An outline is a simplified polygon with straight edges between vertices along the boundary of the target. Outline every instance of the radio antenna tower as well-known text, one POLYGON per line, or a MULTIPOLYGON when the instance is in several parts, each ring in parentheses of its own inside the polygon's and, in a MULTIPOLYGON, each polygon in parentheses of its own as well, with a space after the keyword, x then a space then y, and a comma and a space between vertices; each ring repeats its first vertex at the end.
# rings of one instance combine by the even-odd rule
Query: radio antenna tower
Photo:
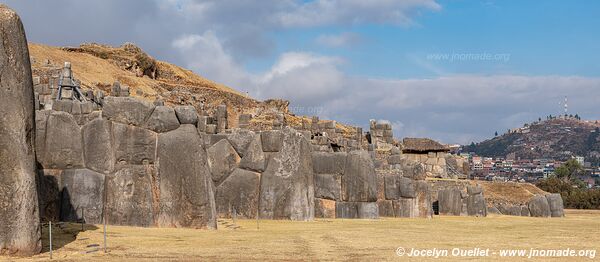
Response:
POLYGON ((564 111, 565 119, 568 115, 568 100, 567 96, 565 96, 564 103, 564 111))

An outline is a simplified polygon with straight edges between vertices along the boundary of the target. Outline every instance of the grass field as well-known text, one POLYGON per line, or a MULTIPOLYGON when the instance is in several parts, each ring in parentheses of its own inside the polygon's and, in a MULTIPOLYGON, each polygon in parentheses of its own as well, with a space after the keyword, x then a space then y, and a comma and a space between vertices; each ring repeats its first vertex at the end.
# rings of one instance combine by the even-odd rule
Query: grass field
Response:
MULTIPOLYGON (((65 224, 63 229, 55 228, 53 260, 114 260, 183 260, 187 261, 226 260, 246 261, 285 260, 301 261, 312 260, 361 260, 386 261, 407 259, 406 255, 402 257, 396 255, 397 248, 402 247, 408 252, 411 248, 426 249, 436 248, 440 250, 448 249, 450 255, 440 259, 481 260, 510 260, 493 254, 501 249, 589 249, 600 250, 600 211, 573 211, 569 210, 565 218, 546 219, 523 217, 497 216, 483 218, 461 217, 436 217, 430 220, 418 219, 338 220, 317 220, 312 222, 271 221, 261 220, 257 230, 257 220, 237 220, 235 230, 231 220, 220 220, 220 229, 216 231, 185 229, 143 228, 108 226, 108 254, 102 251, 103 237, 101 226, 88 226, 83 233, 79 224, 65 224), (490 249, 490 257, 451 257, 452 248, 471 249, 475 248, 490 249)), ((47 235, 47 228, 44 228, 43 245, 43 254, 23 260, 43 261, 49 258, 47 235)), ((571 261, 575 260, 590 261, 598 260, 599 255, 594 258, 552 258, 556 260, 571 261)), ((412 259, 419 262, 424 258, 412 259)))

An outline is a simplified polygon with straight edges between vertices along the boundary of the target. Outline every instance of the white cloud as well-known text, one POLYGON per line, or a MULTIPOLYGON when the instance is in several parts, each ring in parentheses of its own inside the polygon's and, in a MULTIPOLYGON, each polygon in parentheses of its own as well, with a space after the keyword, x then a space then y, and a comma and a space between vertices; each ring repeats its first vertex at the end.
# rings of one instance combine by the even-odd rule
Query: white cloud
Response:
POLYGON ((209 78, 248 92, 253 96, 261 99, 274 98, 288 99, 299 114, 317 113, 322 117, 367 127, 369 119, 388 119, 393 125, 397 137, 413 136, 434 138, 449 143, 468 143, 486 138, 493 134, 551 114, 555 115, 561 111, 558 102, 568 95, 574 111, 585 117, 600 118, 600 114, 595 110, 600 99, 600 79, 574 76, 466 75, 453 75, 428 79, 372 79, 344 74, 339 67, 345 62, 340 58, 324 56, 312 53, 292 52, 282 54, 269 69, 258 73, 251 73, 235 62, 223 48, 222 43, 213 32, 208 31, 200 35, 185 35, 174 41, 172 45, 181 51, 182 58, 195 72, 201 72, 209 78))
POLYGON ((368 1, 360 0, 317 0, 301 4, 296 4, 295 8, 276 14, 276 21, 287 27, 306 27, 330 25, 349 24, 374 23, 402 25, 409 25, 413 23, 412 17, 418 14, 421 9, 432 10, 440 10, 442 7, 433 0, 372 0, 368 1))
POLYGON ((340 34, 334 35, 329 34, 327 35, 321 35, 315 40, 318 44, 329 47, 338 47, 356 45, 362 41, 360 35, 350 32, 345 32, 340 34))

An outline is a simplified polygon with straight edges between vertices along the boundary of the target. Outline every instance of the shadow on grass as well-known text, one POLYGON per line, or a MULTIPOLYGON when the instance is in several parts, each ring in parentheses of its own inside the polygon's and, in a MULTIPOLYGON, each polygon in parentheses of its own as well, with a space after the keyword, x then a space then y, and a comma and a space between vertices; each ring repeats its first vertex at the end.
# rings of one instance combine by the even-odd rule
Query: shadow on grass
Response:
MULTIPOLYGON (((82 231, 82 227, 80 223, 59 222, 57 223, 52 223, 52 249, 57 250, 76 240, 79 233, 89 230, 98 230, 98 226, 85 224, 82 231)), ((49 226, 47 222, 42 225, 42 253, 48 253, 50 249, 49 232, 49 226)))

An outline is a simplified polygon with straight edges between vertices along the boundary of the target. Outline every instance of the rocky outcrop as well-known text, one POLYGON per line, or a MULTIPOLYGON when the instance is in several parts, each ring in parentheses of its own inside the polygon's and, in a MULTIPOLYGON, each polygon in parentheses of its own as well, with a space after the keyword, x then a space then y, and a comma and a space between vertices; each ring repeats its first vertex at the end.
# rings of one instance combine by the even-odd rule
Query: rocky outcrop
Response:
POLYGON ((41 252, 41 242, 36 181, 36 166, 34 142, 35 136, 34 97, 30 63, 26 38, 22 23, 17 14, 4 5, 0 4, 0 33, 2 37, 0 44, 0 187, 0 254, 23 255, 31 255, 41 252))

